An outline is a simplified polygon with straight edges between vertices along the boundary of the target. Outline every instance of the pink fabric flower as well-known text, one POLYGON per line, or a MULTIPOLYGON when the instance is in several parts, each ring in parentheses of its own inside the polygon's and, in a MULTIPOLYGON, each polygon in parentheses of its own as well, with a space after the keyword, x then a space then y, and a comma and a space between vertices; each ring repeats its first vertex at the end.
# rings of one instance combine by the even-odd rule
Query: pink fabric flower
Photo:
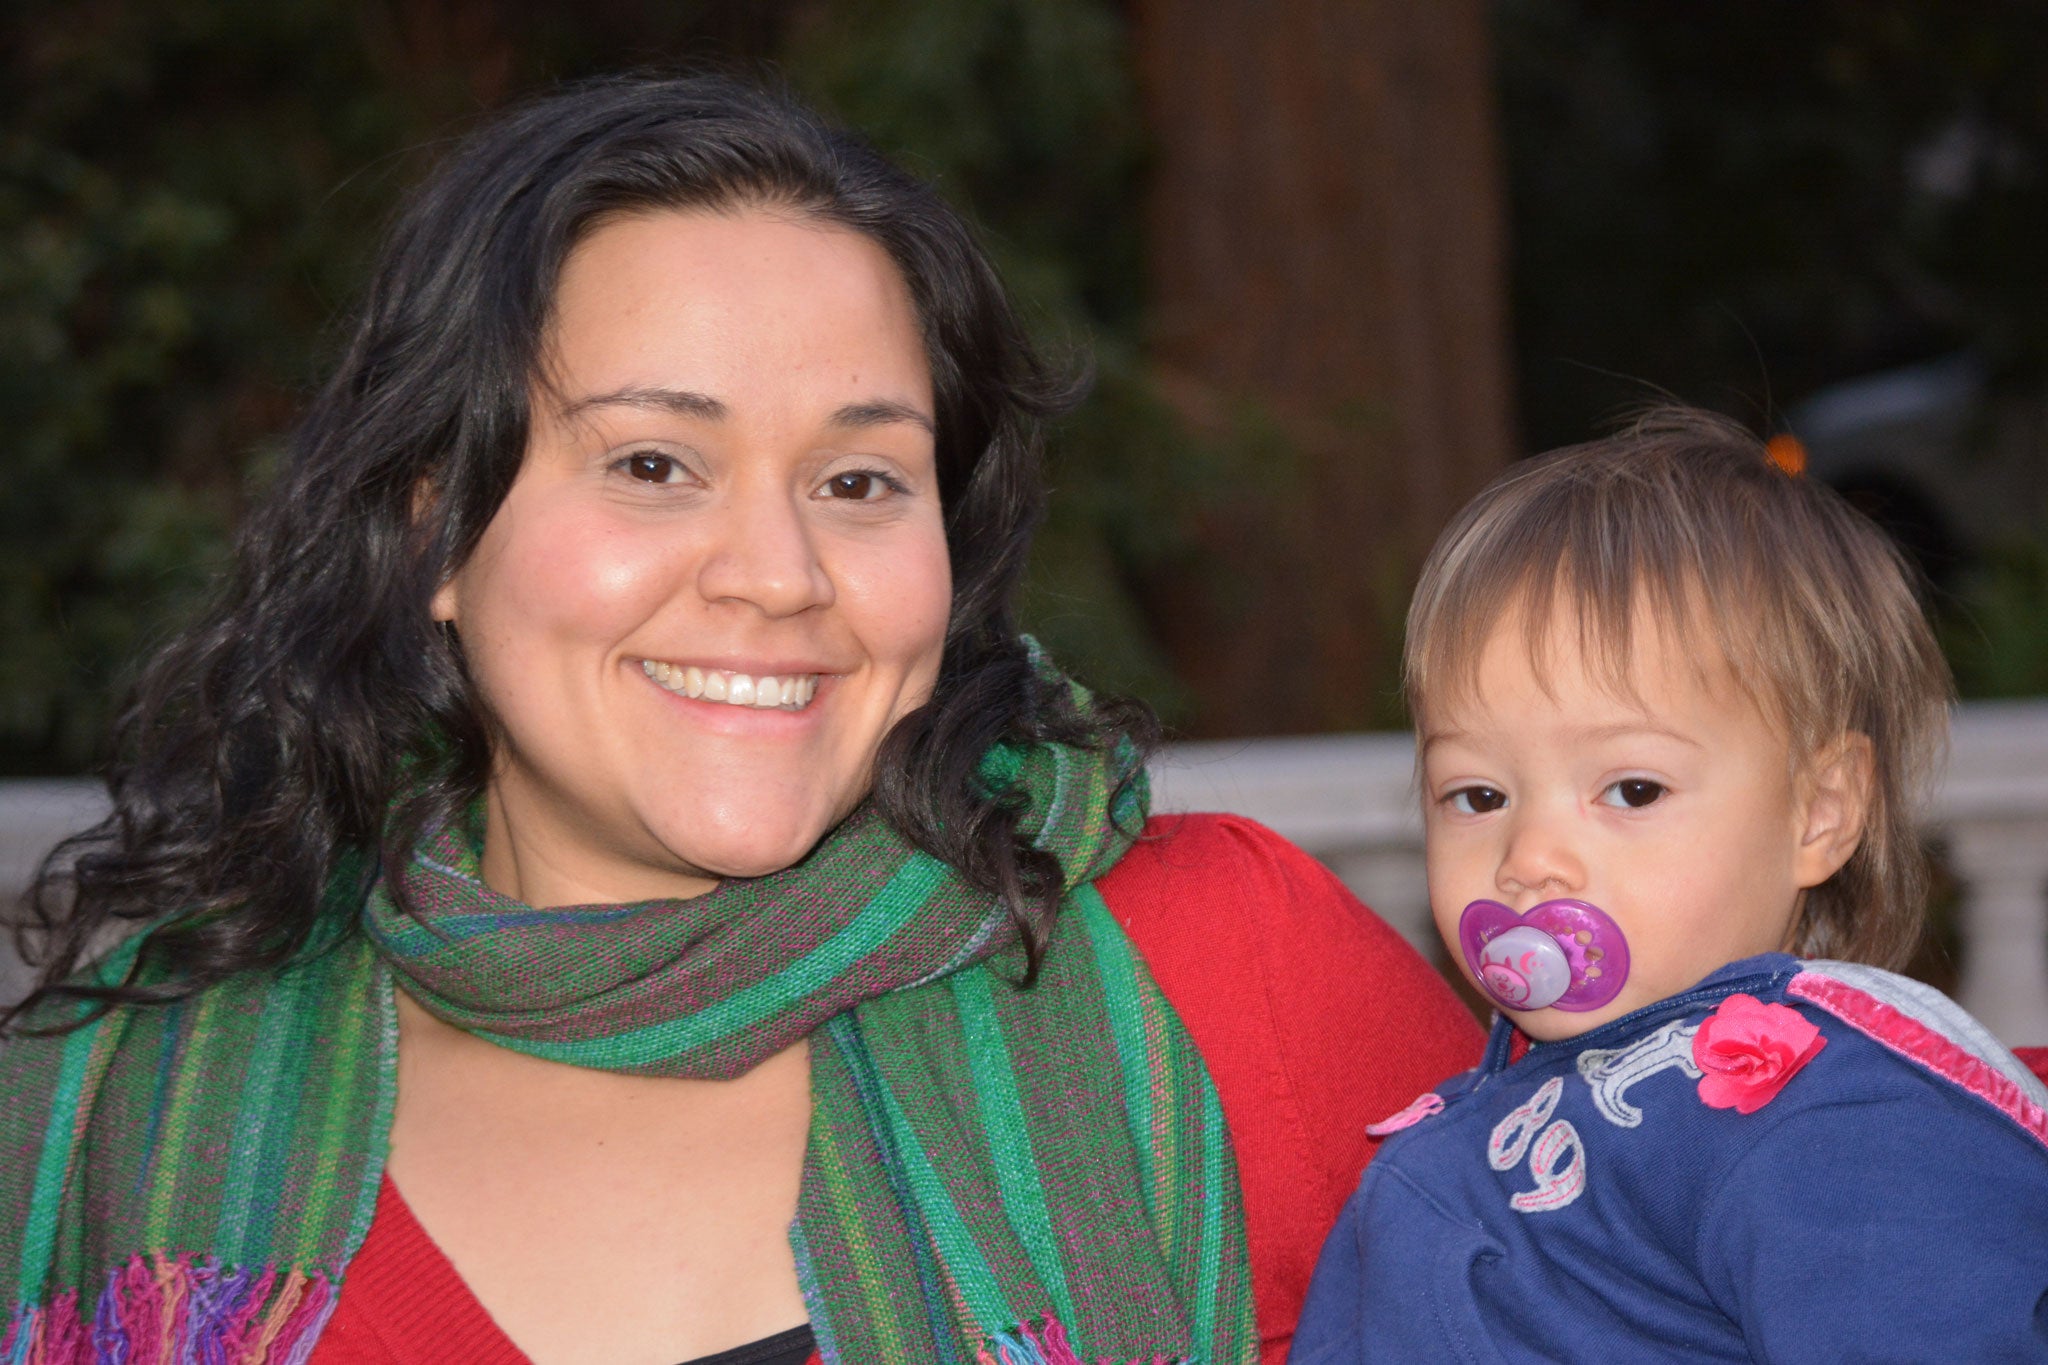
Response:
POLYGON ((1704 1073, 1697 1086, 1701 1100, 1711 1108, 1733 1108, 1745 1116, 1763 1107, 1826 1045, 1817 1027, 1797 1010, 1782 1004, 1764 1004, 1746 993, 1728 996, 1711 1016, 1702 1021, 1693 1039, 1693 1060, 1704 1073))

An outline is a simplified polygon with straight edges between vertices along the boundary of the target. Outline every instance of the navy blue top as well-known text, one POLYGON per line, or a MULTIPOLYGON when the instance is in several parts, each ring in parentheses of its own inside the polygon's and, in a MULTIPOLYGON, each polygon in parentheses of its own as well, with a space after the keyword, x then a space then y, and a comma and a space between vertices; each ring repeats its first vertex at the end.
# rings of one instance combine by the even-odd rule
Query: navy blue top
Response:
POLYGON ((1929 988, 1871 968, 1769 955, 1730 964, 1692 989, 1570 1040, 1536 1045, 1511 1062, 1516 1031, 1497 1019, 1482 1065, 1444 1086, 1442 1110, 1388 1139, 1325 1244, 1290 1357, 1291 1365, 1389 1361, 2043 1361, 2048 1349, 2048 1091, 1957 1006, 1929 988), (1797 1009, 1827 1041, 1769 1102, 1747 1114, 1703 1102, 1691 1040, 1701 1021, 1737 992, 1797 1009))

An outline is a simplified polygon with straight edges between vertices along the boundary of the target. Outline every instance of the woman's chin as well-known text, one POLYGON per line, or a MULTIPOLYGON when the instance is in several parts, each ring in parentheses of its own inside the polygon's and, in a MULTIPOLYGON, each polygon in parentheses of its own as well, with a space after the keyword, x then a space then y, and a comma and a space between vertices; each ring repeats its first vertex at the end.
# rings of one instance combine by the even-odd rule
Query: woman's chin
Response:
POLYGON ((802 861, 839 820, 835 817, 724 831, 707 831, 699 825, 662 842, 677 862, 712 879, 755 878, 784 870, 802 861))

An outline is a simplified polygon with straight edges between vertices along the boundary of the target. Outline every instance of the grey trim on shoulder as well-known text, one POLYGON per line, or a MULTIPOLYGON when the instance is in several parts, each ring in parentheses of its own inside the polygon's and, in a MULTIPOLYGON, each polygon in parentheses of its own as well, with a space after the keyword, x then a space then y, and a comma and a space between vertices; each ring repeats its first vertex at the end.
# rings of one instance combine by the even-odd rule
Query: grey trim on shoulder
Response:
POLYGON ((1834 960, 1815 960, 1801 963, 1802 970, 1825 975, 1881 1001, 1972 1054, 2016 1084, 2029 1100, 2048 1111, 2048 1086, 1959 1004, 1935 988, 1901 975, 1859 963, 1834 960))

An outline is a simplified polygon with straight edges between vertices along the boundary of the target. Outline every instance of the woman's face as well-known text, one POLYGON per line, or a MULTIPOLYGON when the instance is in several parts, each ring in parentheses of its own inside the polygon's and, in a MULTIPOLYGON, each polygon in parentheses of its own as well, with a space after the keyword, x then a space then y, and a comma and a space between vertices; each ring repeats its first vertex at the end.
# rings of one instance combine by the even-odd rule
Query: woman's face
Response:
POLYGON ((877 746, 893 723, 928 699, 940 662, 952 592, 935 464, 934 405, 918 321, 902 278, 879 246, 857 233, 762 209, 727 213, 662 212, 616 220, 588 235, 564 265, 525 462, 474 553, 433 599, 434 614, 456 626, 472 673, 503 729, 488 794, 484 873, 493 888, 538 905, 565 905, 699 894, 723 877, 760 875, 795 863, 868 792, 877 746))

